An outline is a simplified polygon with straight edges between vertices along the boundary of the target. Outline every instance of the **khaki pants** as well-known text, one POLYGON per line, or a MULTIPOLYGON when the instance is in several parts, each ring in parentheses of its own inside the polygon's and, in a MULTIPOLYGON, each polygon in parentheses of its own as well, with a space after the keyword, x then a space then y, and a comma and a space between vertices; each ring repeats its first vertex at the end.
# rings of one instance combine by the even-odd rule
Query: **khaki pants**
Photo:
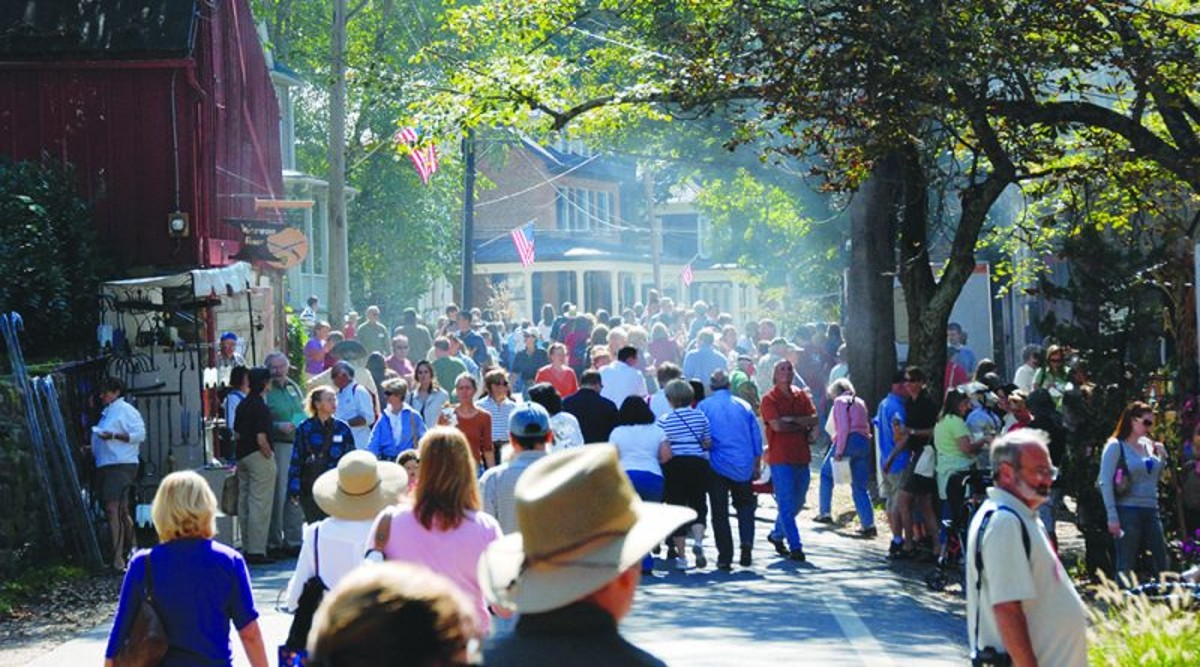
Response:
POLYGON ((275 493, 270 524, 269 547, 300 546, 302 539, 303 517, 299 507, 289 502, 287 496, 288 474, 293 448, 293 443, 273 442, 277 473, 275 484, 275 493))
POLYGON ((275 461, 266 458, 262 453, 256 451, 238 460, 237 466, 238 488, 238 518, 244 553, 266 555, 267 546, 277 473, 275 461))

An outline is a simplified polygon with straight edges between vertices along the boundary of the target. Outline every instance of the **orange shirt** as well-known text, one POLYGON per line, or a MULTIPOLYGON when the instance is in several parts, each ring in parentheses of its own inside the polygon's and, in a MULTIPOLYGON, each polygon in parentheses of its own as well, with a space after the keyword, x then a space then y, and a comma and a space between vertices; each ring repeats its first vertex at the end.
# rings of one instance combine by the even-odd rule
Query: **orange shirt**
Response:
POLYGON ((456 428, 466 436, 473 454, 477 462, 483 462, 483 453, 493 451, 491 427, 491 416, 487 411, 477 407, 475 416, 468 419, 456 414, 456 428))
POLYGON ((816 416, 816 410, 808 392, 789 385, 784 392, 776 385, 762 397, 761 412, 764 423, 768 449, 766 458, 769 465, 786 464, 808 465, 811 461, 811 453, 808 435, 809 430, 785 431, 776 431, 770 427, 770 421, 786 416, 816 416))
POLYGON ((555 369, 552 365, 546 365, 538 370, 535 377, 535 383, 547 382, 554 386, 561 398, 565 398, 578 390, 577 378, 574 371, 570 368, 565 366, 560 370, 555 369))

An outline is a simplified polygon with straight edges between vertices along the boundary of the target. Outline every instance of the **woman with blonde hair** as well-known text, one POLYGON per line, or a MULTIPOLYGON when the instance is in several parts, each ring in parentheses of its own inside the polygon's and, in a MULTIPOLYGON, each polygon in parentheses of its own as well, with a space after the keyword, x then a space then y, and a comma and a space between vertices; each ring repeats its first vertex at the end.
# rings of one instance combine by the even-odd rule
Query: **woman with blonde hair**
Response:
POLYGON ((430 430, 421 440, 418 480, 411 508, 394 508, 381 514, 372 532, 376 544, 383 543, 380 551, 386 560, 397 560, 423 565, 448 578, 472 600, 477 622, 484 631, 489 630, 489 617, 477 576, 477 563, 486 546, 501 536, 502 532, 496 519, 481 511, 482 504, 475 473, 475 463, 469 444, 461 432, 453 428, 437 427, 430 430), (389 522, 383 528, 378 524, 389 522))
POLYGON ((297 427, 288 474, 288 495, 291 500, 300 504, 307 523, 319 521, 327 516, 313 500, 312 488, 316 478, 329 470, 335 469, 343 454, 356 448, 353 433, 348 423, 333 416, 337 409, 337 397, 333 389, 320 385, 309 392, 305 408, 309 417, 297 427))
POLYGON ((110 667, 130 636, 139 609, 149 593, 165 631, 168 648, 161 665, 192 664, 231 664, 232 656, 229 640, 229 624, 233 622, 251 666, 264 667, 268 664, 246 564, 237 551, 212 539, 215 534, 216 498, 206 481, 194 471, 170 473, 161 481, 150 511, 161 543, 149 550, 138 552, 131 561, 123 583, 117 611, 105 654, 105 666, 110 667))

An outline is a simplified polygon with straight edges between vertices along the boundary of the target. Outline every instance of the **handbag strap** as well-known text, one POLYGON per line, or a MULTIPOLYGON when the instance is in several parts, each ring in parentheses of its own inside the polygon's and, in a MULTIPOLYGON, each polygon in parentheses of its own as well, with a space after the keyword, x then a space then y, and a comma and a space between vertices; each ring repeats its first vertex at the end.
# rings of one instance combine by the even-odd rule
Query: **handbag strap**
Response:
POLYGON ((414 450, 418 449, 418 443, 415 418, 415 411, 410 410, 408 414, 410 435, 412 442, 412 447, 414 450))
POLYGON ((383 560, 387 560, 386 554, 384 549, 390 537, 390 530, 394 514, 392 507, 387 507, 380 514, 373 537, 372 547, 367 552, 368 557, 373 552, 379 553, 383 560))
POLYGON ((144 596, 147 601, 153 601, 154 598, 153 579, 151 563, 151 556, 154 550, 150 549, 146 554, 144 561, 145 565, 144 588, 144 596))
POLYGON ((314 540, 313 544, 314 548, 314 562, 315 576, 320 578, 320 570, 319 547, 320 543, 319 538, 320 523, 314 526, 314 540))

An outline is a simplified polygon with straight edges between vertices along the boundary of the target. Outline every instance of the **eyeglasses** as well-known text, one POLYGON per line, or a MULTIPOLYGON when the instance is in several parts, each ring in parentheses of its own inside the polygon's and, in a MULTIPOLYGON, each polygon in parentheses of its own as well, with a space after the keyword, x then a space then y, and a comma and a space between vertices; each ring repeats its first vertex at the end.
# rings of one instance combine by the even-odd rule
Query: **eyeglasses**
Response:
POLYGON ((1140 420, 1141 424, 1148 428, 1152 426, 1154 422, 1153 421, 1152 419, 1144 419, 1140 420))
POLYGON ((1032 468, 1022 467, 1022 469, 1033 472, 1036 476, 1045 478, 1047 477, 1052 480, 1057 480, 1060 474, 1060 469, 1054 466, 1047 467, 1040 467, 1032 468))
POLYGON ((1061 363, 1063 362, 1063 358, 1061 357, 1052 357, 1047 360, 1051 363, 1061 363))
POLYGON ((492 383, 492 386, 507 386, 509 383, 505 380, 499 380, 501 381, 496 381, 492 383))
POLYGON ((409 346, 405 345, 395 345, 394 344, 393 349, 399 350, 404 349, 409 349, 409 346))

